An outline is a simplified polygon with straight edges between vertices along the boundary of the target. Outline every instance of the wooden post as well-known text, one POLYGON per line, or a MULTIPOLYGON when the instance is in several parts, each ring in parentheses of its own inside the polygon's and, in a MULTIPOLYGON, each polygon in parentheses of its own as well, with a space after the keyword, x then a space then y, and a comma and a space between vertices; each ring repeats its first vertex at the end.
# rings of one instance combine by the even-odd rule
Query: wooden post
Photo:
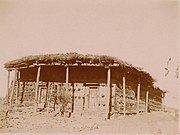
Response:
POLYGON ((42 87, 40 90, 40 98, 39 102, 41 103, 42 91, 42 87))
POLYGON ((59 97, 61 93, 61 84, 58 84, 57 99, 58 104, 58 108, 59 114, 61 114, 61 110, 60 112, 61 106, 61 102, 59 97))
MULTIPOLYGON (((50 88, 50 92, 48 98, 47 102, 48 100, 47 109, 47 114, 49 112, 50 104, 51 97, 52 93, 52 86, 50 88)), ((53 84, 49 84, 51 85, 53 84)))
POLYGON ((11 90, 10 101, 10 107, 12 107, 12 104, 14 92, 16 83, 17 71, 18 70, 14 70, 14 74, 13 85, 11 90))
POLYGON ((22 92, 21 99, 21 105, 23 102, 23 100, 25 88, 25 82, 23 82, 22 92))
POLYGON ((38 102, 40 105, 41 101, 42 89, 40 86, 38 94, 38 102))
POLYGON ((20 70, 18 73, 18 96, 19 98, 20 90, 20 70))
POLYGON ((38 102, 38 96, 39 86, 39 82, 40 76, 41 66, 38 67, 38 68, 36 82, 35 95, 35 101, 34 112, 37 112, 38 102))
POLYGON ((69 78, 69 67, 66 67, 66 88, 68 88, 69 78))
POLYGON ((72 108, 71 112, 74 112, 74 91, 75 93, 74 87, 74 83, 72 83, 72 88, 73 86, 72 90, 73 88, 72 99, 72 108))
POLYGON ((19 81, 20 75, 20 71, 17 71, 17 83, 16 96, 16 104, 18 101, 19 91, 19 87, 20 79, 19 81))
POLYGON ((140 95, 140 83, 138 83, 137 94, 137 114, 139 114, 139 107, 140 95))
POLYGON ((107 92, 109 97, 107 98, 109 98, 108 101, 109 108, 108 109, 108 119, 110 119, 111 113, 112 102, 111 101, 112 92, 111 85, 111 72, 110 67, 107 72, 107 82, 108 92, 107 92))
POLYGON ((110 85, 109 91, 110 89, 109 100, 109 113, 108 118, 109 120, 111 115, 112 109, 112 86, 110 85))
POLYGON ((88 110, 90 107, 90 88, 88 88, 88 110))
POLYGON ((148 103, 149 95, 149 91, 147 89, 146 94, 146 110, 145 110, 147 114, 148 110, 148 103))
MULTIPOLYGON (((57 95, 58 95, 58 91, 57 87, 54 87, 54 88, 56 91, 56 96, 55 94, 54 97, 54 105, 53 108, 55 112, 57 100, 58 96, 57 95)), ((56 84, 56 86, 57 86, 57 85, 56 84)))
POLYGON ((8 71, 7 84, 7 93, 8 91, 7 96, 7 103, 9 106, 9 102, 10 90, 9 86, 10 82, 10 75, 11 71, 9 69, 8 71))
POLYGON ((44 107, 45 109, 47 106, 47 102, 48 94, 48 90, 49 86, 48 88, 49 83, 47 81, 46 88, 46 94, 44 107))
POLYGON ((162 100, 161 107, 161 111, 164 111, 164 93, 162 93, 161 100, 162 100))
POLYGON ((126 94, 125 81, 125 76, 123 76, 123 115, 126 116, 126 94))
MULTIPOLYGON (((67 65, 66 70, 66 93, 68 91, 69 87, 68 83, 69 85, 69 67, 67 65)), ((64 115, 65 117, 66 108, 67 107, 63 105, 64 115)), ((63 92, 64 97, 65 95, 67 94, 63 92)))

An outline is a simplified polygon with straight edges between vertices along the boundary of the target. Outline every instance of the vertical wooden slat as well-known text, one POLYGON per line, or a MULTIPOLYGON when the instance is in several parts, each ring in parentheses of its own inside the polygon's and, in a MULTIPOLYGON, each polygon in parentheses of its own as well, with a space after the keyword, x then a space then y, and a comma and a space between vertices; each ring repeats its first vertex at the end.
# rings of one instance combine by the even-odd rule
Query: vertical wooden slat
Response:
POLYGON ((54 90, 55 88, 56 95, 54 95, 54 106, 53 107, 55 112, 57 100, 58 96, 57 97, 58 93, 57 84, 55 84, 54 90))
POLYGON ((9 70, 8 70, 7 83, 7 93, 8 91, 7 96, 7 103, 9 106, 9 100, 10 94, 10 90, 9 86, 10 82, 10 75, 11 71, 9 70))
POLYGON ((38 97, 38 102, 40 105, 41 101, 42 88, 39 88, 38 97))
POLYGON ((162 93, 161 98, 162 101, 161 106, 161 111, 164 111, 164 93, 162 93))
MULTIPOLYGON (((66 93, 68 91, 69 87, 69 67, 67 65, 66 70, 66 93)), ((66 109, 66 108, 63 104, 64 108, 64 112, 66 109)), ((65 96, 66 95, 63 91, 63 95, 65 96)), ((65 115, 65 112, 64 113, 65 115)))
POLYGON ((11 90, 10 101, 10 107, 12 107, 13 96, 14 94, 15 87, 17 74, 17 70, 14 70, 14 75, 13 84, 11 85, 13 85, 11 90))
POLYGON ((38 94, 39 86, 39 82, 40 76, 41 66, 39 66, 38 69, 37 74, 36 83, 35 96, 35 103, 34 112, 37 112, 38 102, 38 94))
MULTIPOLYGON (((50 88, 50 92, 48 98, 48 99, 47 102, 48 100, 47 107, 47 114, 49 112, 50 104, 50 102, 52 94, 52 84, 49 85, 51 85, 50 88)), ((48 86, 48 88, 49 88, 49 87, 48 86)))
POLYGON ((48 93, 49 86, 49 82, 47 82, 46 87, 46 94, 44 107, 45 109, 47 107, 47 103, 48 93))
POLYGON ((139 114, 139 107, 140 95, 140 83, 138 83, 137 94, 137 114, 139 114))
POLYGON ((21 105, 23 102, 23 100, 25 88, 25 82, 23 82, 22 92, 21 99, 21 105))
POLYGON ((90 108, 90 88, 88 88, 88 108, 90 108))
POLYGON ((108 88, 110 88, 111 78, 111 71, 109 67, 107 74, 107 84, 108 88))
POLYGON ((66 67, 66 89, 68 87, 69 79, 69 67, 66 67))
POLYGON ((60 108, 61 110, 61 104, 59 96, 60 96, 61 92, 61 85, 59 83, 58 85, 57 98, 58 106, 58 110, 60 115, 61 113, 60 108))
POLYGON ((16 95, 16 102, 18 102, 19 90, 19 83, 20 79, 19 81, 20 73, 21 72, 17 71, 17 82, 16 95))
POLYGON ((74 87, 74 83, 72 83, 72 91, 73 89, 72 94, 72 108, 71 112, 74 112, 74 91, 75 93, 74 87))
POLYGON ((41 87, 40 94, 40 100, 39 100, 41 104, 42 91, 42 89, 41 87))
POLYGON ((112 108, 112 89, 111 84, 109 90, 110 90, 109 97, 109 110, 108 119, 110 119, 112 108))
POLYGON ((110 67, 107 72, 107 81, 108 93, 107 91, 108 95, 107 93, 108 99, 108 119, 110 119, 111 113, 111 109, 112 105, 111 98, 112 94, 111 96, 112 92, 111 85, 111 72, 110 67))
POLYGON ((148 110, 148 105, 149 95, 149 91, 147 89, 146 94, 146 110, 145 110, 147 114, 148 110))
POLYGON ((126 94, 125 81, 125 76, 123 76, 123 115, 126 116, 126 94))
POLYGON ((20 90, 20 70, 18 73, 18 96, 19 98, 20 90))

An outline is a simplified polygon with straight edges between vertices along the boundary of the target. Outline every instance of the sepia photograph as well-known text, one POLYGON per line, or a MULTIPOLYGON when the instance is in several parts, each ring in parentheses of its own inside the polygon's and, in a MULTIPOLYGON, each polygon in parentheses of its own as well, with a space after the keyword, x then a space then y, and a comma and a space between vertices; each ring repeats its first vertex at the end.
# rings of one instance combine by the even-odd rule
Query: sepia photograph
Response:
POLYGON ((180 55, 178 34, 179 30, 178 23, 179 19, 179 0, 0 0, 0 106, 0 134, 10 135, 19 134, 86 134, 151 135, 180 135, 179 107, 180 109, 179 94, 179 59, 180 55))

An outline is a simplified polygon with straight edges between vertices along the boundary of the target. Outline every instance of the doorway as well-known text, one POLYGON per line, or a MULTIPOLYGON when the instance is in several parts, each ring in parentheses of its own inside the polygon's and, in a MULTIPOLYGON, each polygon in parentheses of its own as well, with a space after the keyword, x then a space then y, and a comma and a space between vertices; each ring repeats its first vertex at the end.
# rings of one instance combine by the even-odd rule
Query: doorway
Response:
POLYGON ((97 109, 98 108, 99 100, 99 88, 97 87, 89 87, 89 109, 97 109))

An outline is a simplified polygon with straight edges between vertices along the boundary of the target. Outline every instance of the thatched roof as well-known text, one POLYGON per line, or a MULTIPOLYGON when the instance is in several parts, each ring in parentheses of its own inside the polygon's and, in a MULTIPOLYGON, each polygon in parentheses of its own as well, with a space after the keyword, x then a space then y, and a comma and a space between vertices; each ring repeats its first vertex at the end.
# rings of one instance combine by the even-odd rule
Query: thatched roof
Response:
POLYGON ((8 69, 24 67, 35 64, 51 64, 55 63, 66 64, 76 64, 74 63, 83 64, 92 64, 111 65, 118 65, 119 67, 123 67, 124 69, 128 69, 139 74, 142 74, 140 75, 145 77, 144 78, 151 82, 153 82, 155 81, 151 76, 150 74, 144 71, 142 71, 142 68, 136 67, 128 63, 117 58, 105 55, 95 55, 87 54, 87 55, 75 53, 74 52, 72 53, 68 53, 54 54, 38 55, 22 57, 22 58, 10 61, 4 64, 6 69, 8 69))

